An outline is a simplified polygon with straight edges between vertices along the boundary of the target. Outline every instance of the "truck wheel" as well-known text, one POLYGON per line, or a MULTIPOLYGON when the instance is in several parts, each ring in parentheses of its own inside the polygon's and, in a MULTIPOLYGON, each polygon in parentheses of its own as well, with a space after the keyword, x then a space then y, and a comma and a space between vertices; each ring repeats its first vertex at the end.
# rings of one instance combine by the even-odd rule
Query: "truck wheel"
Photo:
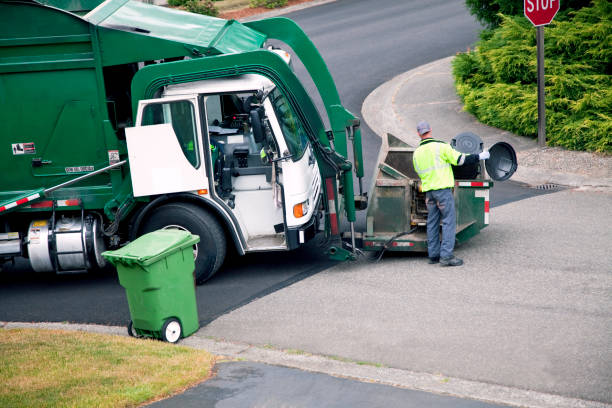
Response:
POLYGON ((216 219, 203 209, 193 204, 175 203, 170 203, 154 209, 141 229, 143 234, 157 230, 173 228, 185 230, 200 237, 200 242, 194 246, 195 268, 195 278, 198 285, 203 283, 214 275, 223 263, 226 253, 226 238, 222 228, 216 219))
POLYGON ((179 321, 175 318, 171 318, 166 320, 162 327, 161 334, 162 340, 171 343, 176 343, 181 337, 182 333, 182 329, 179 321))

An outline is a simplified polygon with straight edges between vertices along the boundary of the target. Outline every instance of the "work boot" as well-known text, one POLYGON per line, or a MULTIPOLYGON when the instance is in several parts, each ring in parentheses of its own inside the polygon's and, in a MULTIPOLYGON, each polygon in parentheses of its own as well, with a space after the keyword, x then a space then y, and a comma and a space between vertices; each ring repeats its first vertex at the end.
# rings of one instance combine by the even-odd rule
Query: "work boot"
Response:
POLYGON ((440 258, 440 265, 443 266, 459 266, 463 264, 463 260, 454 256, 450 256, 452 257, 444 258, 440 258))
POLYGON ((428 263, 431 264, 435 264, 439 263, 440 259, 439 255, 438 257, 430 257, 428 263))

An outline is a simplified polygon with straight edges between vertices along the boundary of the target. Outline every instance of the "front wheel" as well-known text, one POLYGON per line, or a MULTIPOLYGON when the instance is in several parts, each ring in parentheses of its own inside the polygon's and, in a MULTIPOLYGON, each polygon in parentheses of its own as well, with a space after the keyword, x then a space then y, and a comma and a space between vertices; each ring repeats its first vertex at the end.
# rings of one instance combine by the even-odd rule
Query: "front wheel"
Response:
POLYGON ((171 343, 176 343, 181 337, 182 333, 182 329, 179 321, 175 318, 171 318, 166 320, 162 327, 161 334, 162 340, 171 343))
POLYGON ((172 228, 184 230, 200 237, 200 242, 194 246, 195 270, 196 283, 201 284, 212 277, 222 265, 226 254, 226 238, 222 228, 218 221, 206 211, 196 205, 181 203, 169 203, 154 209, 142 227, 142 234, 161 229, 168 229, 172 228))

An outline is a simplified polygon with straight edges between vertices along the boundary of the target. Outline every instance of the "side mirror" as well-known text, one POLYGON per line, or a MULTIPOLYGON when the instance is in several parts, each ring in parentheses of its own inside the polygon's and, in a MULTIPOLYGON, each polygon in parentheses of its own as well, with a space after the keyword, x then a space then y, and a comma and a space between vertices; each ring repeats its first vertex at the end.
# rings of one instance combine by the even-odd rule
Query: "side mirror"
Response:
POLYGON ((251 126, 255 142, 258 143, 262 143, 265 139, 265 135, 263 129, 262 122, 261 113, 259 109, 254 109, 250 111, 250 118, 251 126))

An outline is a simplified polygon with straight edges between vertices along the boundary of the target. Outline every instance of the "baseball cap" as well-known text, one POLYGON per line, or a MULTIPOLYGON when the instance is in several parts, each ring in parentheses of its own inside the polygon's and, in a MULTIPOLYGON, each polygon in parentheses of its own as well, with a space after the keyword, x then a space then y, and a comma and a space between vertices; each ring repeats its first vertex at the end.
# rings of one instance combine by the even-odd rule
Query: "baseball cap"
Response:
POLYGON ((417 129, 419 136, 421 136, 426 133, 431 131, 431 128, 428 122, 426 121, 420 121, 417 125, 417 129))

